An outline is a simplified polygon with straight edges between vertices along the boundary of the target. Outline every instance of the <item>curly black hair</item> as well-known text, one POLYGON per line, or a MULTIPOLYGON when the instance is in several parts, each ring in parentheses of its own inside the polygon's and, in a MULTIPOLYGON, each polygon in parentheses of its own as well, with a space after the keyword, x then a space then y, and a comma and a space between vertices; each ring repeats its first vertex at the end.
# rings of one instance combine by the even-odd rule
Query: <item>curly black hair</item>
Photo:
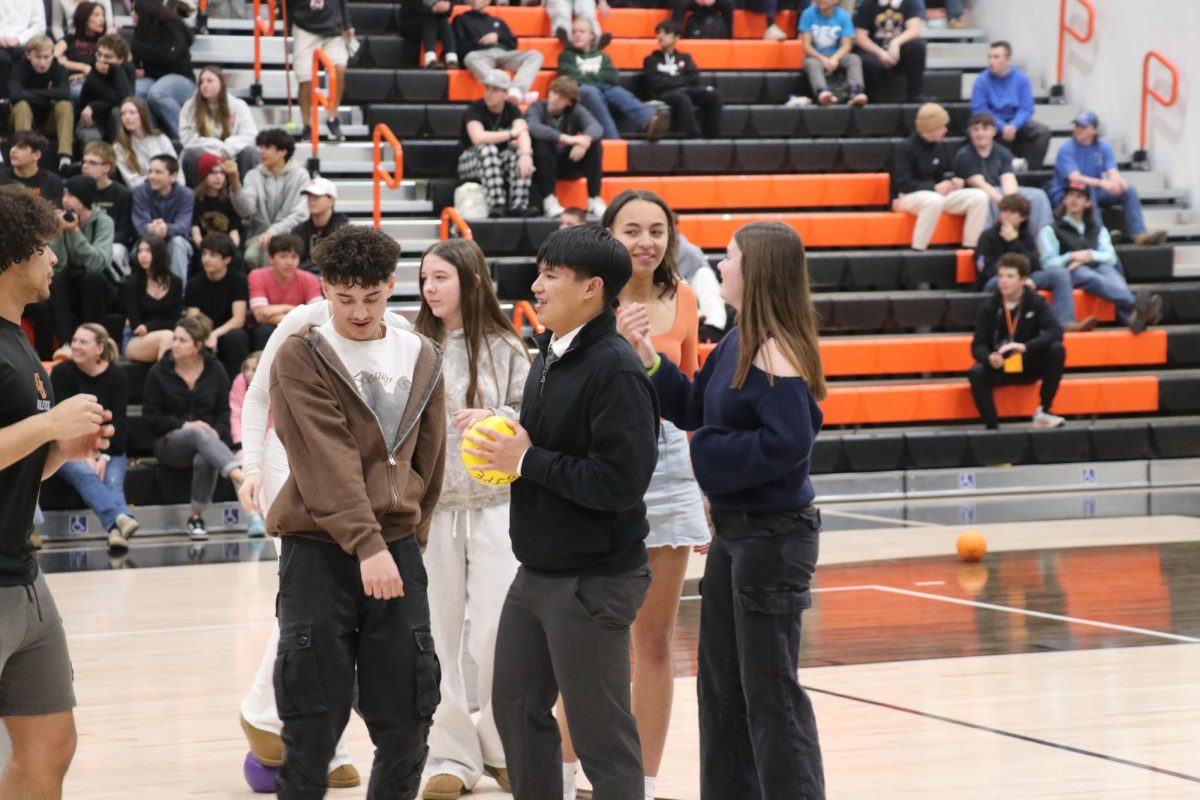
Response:
POLYGON ((0 275, 12 265, 26 261, 38 250, 47 246, 49 241, 57 237, 59 233, 58 220, 54 208, 48 201, 33 194, 22 185, 0 186, 0 219, 5 220, 5 233, 0 238, 0 275))
POLYGON ((372 287, 386 282, 394 272, 401 252, 401 246, 388 235, 371 227, 358 225, 347 225, 320 241, 312 251, 311 256, 325 281, 331 285, 349 287, 372 287))

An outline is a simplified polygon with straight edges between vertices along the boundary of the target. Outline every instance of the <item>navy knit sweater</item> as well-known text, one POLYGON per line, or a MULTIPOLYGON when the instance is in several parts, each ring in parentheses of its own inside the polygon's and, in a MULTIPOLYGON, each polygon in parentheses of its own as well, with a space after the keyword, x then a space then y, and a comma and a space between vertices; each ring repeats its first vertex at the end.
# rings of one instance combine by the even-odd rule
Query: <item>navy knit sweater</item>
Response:
POLYGON ((665 358, 652 380, 658 393, 662 415, 683 430, 695 431, 690 446, 693 467, 698 483, 715 509, 771 512, 796 511, 813 501, 814 492, 809 475, 811 449, 824 417, 803 379, 774 377, 773 386, 765 372, 753 366, 741 390, 731 389, 739 354, 740 330, 735 327, 710 355, 693 382, 681 374, 675 365, 665 358))

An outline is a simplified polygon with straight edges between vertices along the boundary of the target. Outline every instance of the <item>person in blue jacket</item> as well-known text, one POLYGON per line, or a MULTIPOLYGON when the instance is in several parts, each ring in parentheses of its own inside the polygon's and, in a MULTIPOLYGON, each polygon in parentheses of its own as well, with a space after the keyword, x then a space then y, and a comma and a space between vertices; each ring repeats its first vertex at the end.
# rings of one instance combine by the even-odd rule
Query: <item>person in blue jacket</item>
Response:
POLYGON ((1025 159, 1028 169, 1039 169, 1044 164, 1052 132, 1046 125, 1033 120, 1034 104, 1031 81, 1026 73, 1012 66, 1012 47, 1007 41, 995 41, 989 46, 987 70, 980 74, 974 85, 971 101, 971 114, 975 115, 986 112, 996 119, 1000 140, 1019 158, 1025 159))
POLYGON ((802 613, 811 606, 810 584, 817 561, 820 519, 809 474, 811 450, 824 418, 818 404, 826 395, 804 248, 798 233, 780 222, 759 222, 742 226, 733 236, 720 267, 723 299, 737 309, 739 325, 726 335, 692 382, 651 346, 649 313, 639 304, 622 305, 618 328, 634 345, 656 389, 663 417, 693 434, 689 445, 695 475, 709 502, 715 530, 703 578, 698 679, 702 798, 752 800, 825 797, 822 761, 815 716, 808 695, 797 680, 802 613))

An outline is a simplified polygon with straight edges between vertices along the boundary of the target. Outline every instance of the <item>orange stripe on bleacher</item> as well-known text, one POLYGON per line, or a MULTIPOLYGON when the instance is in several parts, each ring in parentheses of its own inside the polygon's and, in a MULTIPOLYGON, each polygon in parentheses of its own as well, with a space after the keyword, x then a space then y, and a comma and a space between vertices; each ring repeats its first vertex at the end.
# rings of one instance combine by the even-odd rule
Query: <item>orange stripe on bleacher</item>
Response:
MULTIPOLYGON (((799 70, 804 57, 802 42, 794 40, 789 41, 690 39, 681 42, 679 50, 691 54, 700 70, 799 70)), ((646 56, 659 48, 655 39, 614 39, 605 51, 618 70, 640 70, 646 56)), ((518 50, 537 50, 543 54, 545 69, 557 68, 558 57, 564 48, 557 39, 549 37, 528 37, 518 40, 518 50)))
MULTIPOLYGON (((670 12, 661 10, 623 9, 612 9, 610 13, 599 18, 602 30, 611 34, 616 38, 640 38, 655 39, 654 28, 659 22, 670 18, 670 12)), ((506 7, 490 6, 485 13, 504 19, 516 37, 545 37, 553 35, 544 9, 540 7, 506 7)), ((734 37, 738 39, 761 39, 766 29, 765 16, 737 10, 734 15, 734 37)), ((775 22, 788 33, 790 37, 794 37, 798 17, 795 11, 780 11, 775 22)), ((468 10, 467 5, 455 5, 451 15, 453 17, 468 10)))
MULTIPOLYGON (((660 195, 675 209, 791 208, 886 205, 888 198, 889 175, 881 173, 873 174, 785 175, 740 175, 657 177, 610 177, 603 180, 602 195, 607 203, 627 188, 650 190, 660 195)), ((586 205, 586 182, 582 179, 557 182, 556 194, 562 204, 579 206, 586 205)), ((605 140, 605 171, 608 167, 608 149, 614 142, 605 140)))
MULTIPOLYGON (((929 384, 905 384, 891 383, 871 386, 831 387, 827 398, 821 405, 827 425, 892 424, 978 419, 978 415, 966 380, 959 383, 929 384)), ((1158 410, 1158 379, 1154 376, 1066 378, 1061 385, 1053 407, 1054 413, 1070 415, 1154 412, 1158 410)), ((1030 417, 1039 404, 1038 385, 1026 386, 1006 386, 996 390, 997 409, 1002 417, 1030 417)))
MULTIPOLYGON (((826 213, 789 214, 785 213, 699 214, 680 214, 680 229, 690 241, 705 249, 724 248, 736 230, 744 224, 757 221, 779 221, 789 225, 798 232, 807 247, 907 247, 911 242, 915 219, 912 215, 896 212, 835 212, 826 213)), ((938 244, 953 244, 961 241, 962 217, 942 215, 931 243, 938 244)))

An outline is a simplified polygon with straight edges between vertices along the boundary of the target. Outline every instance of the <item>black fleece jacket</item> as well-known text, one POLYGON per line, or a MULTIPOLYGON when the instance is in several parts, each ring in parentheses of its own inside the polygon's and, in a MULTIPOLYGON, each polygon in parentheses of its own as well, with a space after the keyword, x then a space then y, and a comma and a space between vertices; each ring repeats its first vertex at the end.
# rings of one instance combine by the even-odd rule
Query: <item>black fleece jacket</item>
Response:
POLYGON ((658 98, 671 91, 695 86, 699 86, 700 74, 694 60, 689 54, 676 50, 669 62, 663 50, 659 49, 646 56, 643 61, 643 84, 652 98, 658 98))
POLYGON ((893 197, 918 191, 933 190, 937 183, 953 175, 954 152, 945 141, 931 142, 916 133, 894 148, 891 187, 893 197))
POLYGON ((1023 255, 1030 261, 1031 273, 1042 269, 1037 241, 1027 222, 1020 226, 1017 238, 1008 242, 1000 235, 1002 225, 998 220, 992 227, 984 231, 979 240, 975 250, 977 270, 976 288, 982 288, 986 282, 996 275, 998 261, 1001 256, 1010 253, 1023 255))
POLYGON ((230 408, 229 403, 230 383, 223 366, 207 350, 204 355, 204 368, 194 387, 190 390, 175 370, 173 354, 169 351, 148 372, 144 385, 142 417, 156 437, 160 437, 179 429, 187 421, 201 420, 209 424, 227 445, 232 445, 230 434, 230 408))
POLYGON ((656 463, 659 410, 656 394, 636 353, 616 330, 614 314, 608 309, 583 327, 562 357, 546 367, 550 334, 538 338, 539 355, 531 368, 525 389, 520 419, 534 446, 525 453, 521 465, 521 478, 511 485, 510 534, 514 554, 525 567, 541 572, 563 575, 618 575, 637 568, 647 561, 644 540, 649 531, 643 499, 656 463))
POLYGON ((486 13, 470 10, 457 16, 452 23, 452 29, 456 40, 458 56, 463 61, 469 53, 476 50, 494 47, 509 51, 517 49, 517 40, 504 20, 486 13), (488 33, 496 33, 499 39, 495 44, 484 46, 478 40, 488 33))
POLYGON ((1052 313, 1049 305, 1036 290, 1026 287, 1021 301, 1014 313, 1018 320, 1013 335, 1009 335, 1003 301, 999 289, 988 296, 978 312, 972 345, 972 354, 976 361, 986 363, 989 355, 1006 342, 1011 341, 1024 344, 1026 348, 1026 358, 1038 359, 1050 344, 1063 341, 1063 329, 1052 313))

